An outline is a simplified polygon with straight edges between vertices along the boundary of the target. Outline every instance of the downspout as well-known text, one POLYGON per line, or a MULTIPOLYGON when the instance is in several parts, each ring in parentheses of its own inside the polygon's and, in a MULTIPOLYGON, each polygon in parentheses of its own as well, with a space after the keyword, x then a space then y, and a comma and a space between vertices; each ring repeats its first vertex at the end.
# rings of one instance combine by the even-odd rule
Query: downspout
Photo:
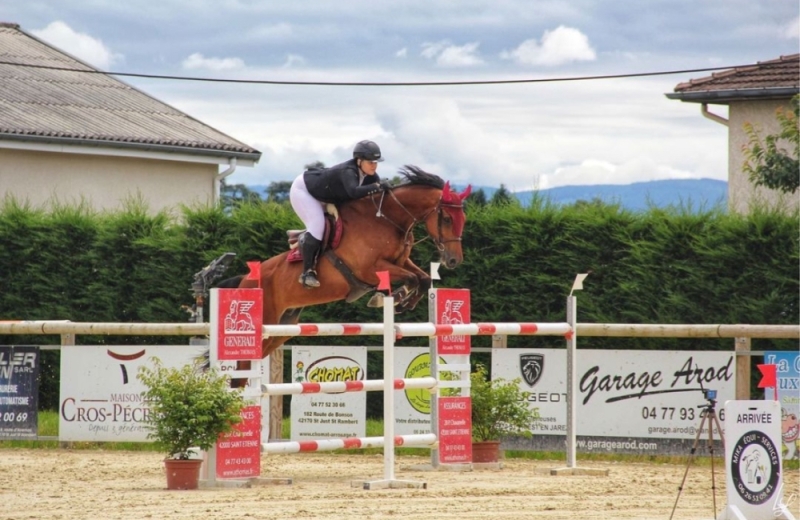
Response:
POLYGON ((227 169, 221 172, 216 176, 214 184, 214 198, 213 202, 215 206, 219 203, 220 199, 221 185, 222 180, 234 173, 236 169, 237 161, 235 157, 229 158, 229 165, 227 169))
POLYGON ((707 103, 702 103, 701 108, 701 112, 703 116, 711 120, 723 125, 727 127, 729 122, 728 120, 718 115, 709 112, 707 103))

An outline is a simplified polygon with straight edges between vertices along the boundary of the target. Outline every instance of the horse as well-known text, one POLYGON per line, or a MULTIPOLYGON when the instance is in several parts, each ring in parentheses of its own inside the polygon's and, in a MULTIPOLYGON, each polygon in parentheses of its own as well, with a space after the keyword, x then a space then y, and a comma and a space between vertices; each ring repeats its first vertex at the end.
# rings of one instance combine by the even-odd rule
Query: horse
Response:
MULTIPOLYGON (((463 260, 461 237, 466 219, 463 202, 470 193, 471 185, 460 194, 438 176, 408 164, 398 172, 405 178, 400 184, 363 198, 346 202, 338 208, 338 218, 342 220, 342 236, 337 246, 322 253, 317 266, 320 288, 306 289, 298 282, 303 262, 288 262, 289 250, 261 262, 257 280, 244 274, 221 282, 218 287, 263 288, 263 324, 296 324, 304 307, 345 300, 351 303, 368 293, 376 290, 380 280, 375 272, 388 271, 391 283, 402 284, 391 294, 396 298, 395 313, 413 310, 431 286, 431 277, 410 259, 415 240, 414 229, 420 223, 438 250, 441 262, 448 270, 457 267, 463 260)), ((286 342, 291 337, 267 337, 262 343, 262 356, 266 357, 286 342)), ((373 296, 371 307, 379 304, 373 296)))

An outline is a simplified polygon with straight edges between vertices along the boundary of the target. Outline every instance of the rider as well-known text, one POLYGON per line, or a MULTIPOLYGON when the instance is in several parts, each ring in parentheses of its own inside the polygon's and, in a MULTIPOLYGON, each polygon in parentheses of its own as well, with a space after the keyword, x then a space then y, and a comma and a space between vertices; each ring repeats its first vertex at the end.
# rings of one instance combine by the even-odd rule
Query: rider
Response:
POLYGON ((363 140, 355 145, 352 159, 329 168, 313 168, 306 171, 295 179, 290 190, 290 201, 293 208, 306 227, 301 243, 303 262, 303 272, 297 281, 307 288, 320 287, 315 268, 325 227, 325 221, 322 203, 338 204, 376 193, 389 186, 388 181, 382 181, 377 174, 377 163, 384 160, 377 144, 368 140, 363 140))

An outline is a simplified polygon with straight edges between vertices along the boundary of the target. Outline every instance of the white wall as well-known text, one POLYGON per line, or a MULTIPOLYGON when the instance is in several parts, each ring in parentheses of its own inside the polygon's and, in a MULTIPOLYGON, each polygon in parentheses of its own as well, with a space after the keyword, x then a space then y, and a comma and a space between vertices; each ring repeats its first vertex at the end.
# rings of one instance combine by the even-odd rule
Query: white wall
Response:
POLYGON ((219 170, 219 165, 161 160, 20 150, 0 149, 0 202, 11 194, 21 201, 27 201, 38 207, 46 207, 55 200, 61 203, 76 203, 84 200, 97 210, 114 210, 120 208, 126 199, 133 197, 146 201, 150 212, 154 213, 165 209, 178 216, 180 204, 193 205, 210 205, 213 200, 214 179, 219 170))
MULTIPOLYGON (((793 194, 785 195, 778 191, 765 189, 760 187, 756 189, 742 170, 746 158, 742 148, 748 144, 748 138, 744 131, 744 124, 748 122, 758 128, 762 137, 771 134, 776 134, 781 130, 775 114, 777 109, 782 106, 784 110, 791 110, 789 100, 775 100, 771 101, 750 101, 734 102, 730 104, 729 115, 729 172, 728 193, 729 209, 734 212, 748 213, 751 203, 764 203, 770 206, 785 204, 787 208, 800 208, 800 190, 793 194)), ((787 143, 786 148, 791 152, 791 148, 787 143)))

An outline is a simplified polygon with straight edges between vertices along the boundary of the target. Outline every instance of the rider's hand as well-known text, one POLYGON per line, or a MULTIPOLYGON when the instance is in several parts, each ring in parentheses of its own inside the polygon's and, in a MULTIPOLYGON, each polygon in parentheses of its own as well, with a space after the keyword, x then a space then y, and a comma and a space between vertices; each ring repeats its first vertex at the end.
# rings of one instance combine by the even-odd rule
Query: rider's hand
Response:
POLYGON ((393 187, 391 183, 388 179, 383 179, 380 181, 380 185, 383 190, 387 190, 392 188, 393 187))

